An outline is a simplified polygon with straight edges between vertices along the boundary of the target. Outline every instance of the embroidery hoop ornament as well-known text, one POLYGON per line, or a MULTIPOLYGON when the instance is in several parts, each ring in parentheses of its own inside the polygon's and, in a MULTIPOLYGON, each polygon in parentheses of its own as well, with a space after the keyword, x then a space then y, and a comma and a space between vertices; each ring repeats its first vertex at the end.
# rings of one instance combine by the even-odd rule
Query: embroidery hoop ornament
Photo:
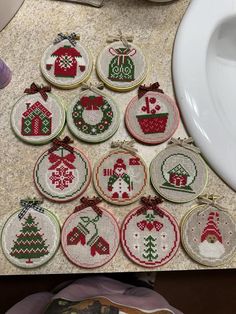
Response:
POLYGON ((123 92, 129 91, 135 88, 140 85, 145 78, 147 74, 148 70, 146 58, 141 49, 136 45, 129 43, 133 41, 133 36, 124 36, 120 30, 119 31, 118 35, 112 35, 108 37, 107 42, 110 44, 104 48, 100 53, 97 58, 96 65, 96 70, 99 77, 104 83, 108 87, 113 90, 123 92), (117 69, 121 72, 127 77, 122 81, 118 74, 117 69), (137 70, 137 66, 139 66, 139 72, 138 77, 135 77, 137 70), (123 71, 124 65, 126 70, 123 71), (135 57, 132 60, 131 57, 135 57))
POLYGON ((97 205, 101 202, 99 197, 88 198, 84 196, 81 200, 81 205, 77 206, 72 214, 65 221, 62 228, 61 241, 63 252, 70 261, 77 266, 89 269, 100 267, 111 261, 116 254, 119 246, 120 238, 120 233, 118 223, 112 214, 100 206, 97 205), (92 238, 90 234, 91 230, 93 233, 92 238), (88 217, 92 215, 94 219, 88 217), (102 223, 101 219, 105 220, 102 223), (98 229, 98 224, 100 225, 98 229))
MULTIPOLYGON (((193 206, 190 210, 183 218, 181 224, 181 240, 183 247, 188 255, 195 261, 200 264, 205 266, 214 267, 220 266, 225 264, 229 262, 234 258, 236 250, 236 244, 228 253, 226 257, 223 252, 222 259, 214 257, 207 257, 200 254, 200 248, 194 247, 196 248, 190 246, 195 242, 191 239, 188 239, 187 234, 192 228, 196 229, 199 225, 199 223, 203 222, 202 226, 197 231, 200 238, 200 243, 207 239, 205 238, 214 234, 219 240, 222 244, 226 234, 225 230, 222 234, 223 227, 223 223, 220 224, 218 223, 224 219, 226 224, 229 224, 229 221, 234 227, 234 231, 228 231, 228 238, 230 234, 232 235, 231 243, 235 243, 236 237, 236 222, 232 216, 225 207, 218 203, 218 201, 223 199, 224 197, 217 196, 213 194, 206 194, 198 197, 198 205, 193 206), (201 220, 200 215, 205 218, 201 220), (198 222, 193 219, 196 217, 198 222)), ((201 246, 202 253, 206 252, 201 246)), ((228 241, 224 241, 224 244, 230 240, 228 239, 228 241)))
POLYGON ((86 91, 82 91, 71 103, 67 111, 67 119, 68 127, 73 134, 78 138, 86 142, 97 143, 105 141, 114 135, 118 129, 120 124, 120 115, 119 111, 118 106, 115 102, 111 96, 106 94, 99 89, 104 88, 102 83, 96 85, 83 83, 81 88, 86 91), (97 98, 97 104, 91 102, 91 97, 97 98), (87 122, 93 120, 92 124, 87 122), (95 114, 97 114, 98 118, 95 118, 95 114), (82 128, 86 128, 84 132, 82 128), (102 111, 103 116, 100 115, 102 111), (92 131, 95 134, 91 134, 92 131), (78 126, 79 122, 81 124, 78 126), (87 108, 92 107, 89 109, 87 108))
POLYGON ((40 194, 51 201, 58 202, 67 202, 75 199, 83 194, 87 188, 91 180, 91 166, 89 160, 82 151, 69 145, 69 144, 73 142, 67 135, 62 141, 58 138, 53 140, 52 147, 44 152, 38 159, 35 165, 33 173, 33 177, 35 185, 40 194), (70 184, 72 184, 71 191, 66 191, 70 184), (85 166, 81 176, 81 165, 85 166), (67 155, 63 155, 65 150, 67 155), (60 189, 63 193, 58 193, 60 189), (56 154, 58 151, 61 156, 56 154), (77 180, 85 180, 82 182, 77 180), (50 173, 46 173, 50 170, 50 173), (76 162, 76 167, 74 164, 76 162))
POLYGON ((186 139, 179 139, 172 138, 167 148, 160 152, 152 161, 150 167, 150 174, 151 182, 154 188, 161 196, 170 201, 176 203, 183 203, 192 201, 200 195, 206 187, 208 179, 208 175, 207 166, 201 157, 199 148, 193 145, 193 140, 191 137, 186 139))
POLYGON ((133 137, 144 144, 154 145, 159 144, 169 139, 174 133, 178 127, 180 118, 178 108, 174 100, 167 95, 165 95, 158 82, 150 85, 151 86, 139 85, 138 96, 133 97, 126 108, 125 117, 125 123, 128 130, 133 137))
POLYGON ((56 253, 60 243, 60 225, 56 216, 50 211, 40 206, 42 202, 34 198, 32 199, 28 198, 20 201, 21 209, 15 212, 8 218, 3 227, 1 234, 1 244, 3 252, 8 261, 18 267, 26 269, 31 269, 39 267, 50 261, 56 253), (38 252, 32 252, 35 245, 31 240, 27 240, 28 244, 25 244, 26 229, 30 229, 33 236, 37 238, 37 245, 38 252), (30 247, 31 251, 27 253, 27 247, 30 247), (43 232, 40 230, 44 226, 43 232), (50 246, 50 250, 48 250, 49 244, 50 246), (25 252, 22 252, 23 248, 25 252))
MULTIPOLYGON (((148 180, 148 169, 144 161, 137 153, 137 149, 134 148, 134 140, 130 141, 123 141, 112 142, 111 146, 112 150, 106 154, 95 164, 93 174, 93 180, 94 186, 97 192, 103 199, 112 204, 119 205, 125 205, 133 203, 143 195, 147 186, 148 180), (133 181, 132 176, 134 172, 131 167, 135 167, 136 166, 141 166, 139 174, 139 179, 133 181), (140 188, 135 188, 134 184, 135 182, 141 184, 140 188), (115 170, 119 172, 119 176, 114 173, 115 170), (132 196, 132 192, 136 189, 136 193, 132 196)), ((137 169, 134 174, 137 176, 137 169)))
POLYGON ((52 44, 44 51, 41 61, 40 65, 41 71, 46 80, 50 82, 54 86, 64 89, 72 89, 78 87, 80 84, 88 79, 92 71, 93 66, 92 57, 88 49, 83 46, 79 41, 81 37, 75 33, 67 34, 59 33, 52 44), (63 52, 62 49, 70 49, 70 51, 63 52), (56 58, 55 60, 52 58, 56 58))
POLYGON ((40 145, 48 143, 62 132, 65 124, 65 110, 58 97, 51 93, 51 86, 40 86, 32 82, 30 88, 26 88, 24 92, 25 94, 16 102, 11 111, 11 127, 16 136, 21 140, 29 144, 40 145))
POLYGON ((178 250, 180 242, 180 233, 178 224, 173 216, 164 208, 159 206, 162 202, 162 198, 149 196, 147 197, 142 197, 141 200, 142 205, 138 206, 131 210, 124 220, 121 227, 121 242, 123 250, 128 258, 142 267, 151 268, 159 267, 169 262, 176 254, 178 250), (172 230, 172 236, 167 237, 167 231, 172 230), (172 245, 171 250, 168 248, 172 245), (139 242, 141 238, 142 243, 139 242))

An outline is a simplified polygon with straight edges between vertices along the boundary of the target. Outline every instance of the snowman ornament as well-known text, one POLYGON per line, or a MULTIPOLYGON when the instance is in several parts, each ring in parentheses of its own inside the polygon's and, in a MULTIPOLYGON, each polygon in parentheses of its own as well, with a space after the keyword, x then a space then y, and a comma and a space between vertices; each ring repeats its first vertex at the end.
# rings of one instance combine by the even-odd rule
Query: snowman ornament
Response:
POLYGON ((114 171, 112 175, 110 177, 108 181, 108 190, 113 192, 112 198, 114 199, 118 199, 120 198, 125 199, 129 198, 129 195, 132 188, 132 182, 129 174, 126 173, 126 166, 123 160, 124 159, 118 158, 114 166, 114 171))

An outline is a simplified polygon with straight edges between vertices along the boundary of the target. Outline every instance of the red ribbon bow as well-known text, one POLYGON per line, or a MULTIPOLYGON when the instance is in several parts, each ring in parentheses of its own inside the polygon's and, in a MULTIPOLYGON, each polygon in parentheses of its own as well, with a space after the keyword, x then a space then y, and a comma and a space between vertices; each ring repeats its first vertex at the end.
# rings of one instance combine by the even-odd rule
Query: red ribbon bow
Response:
POLYGON ((73 153, 67 154, 66 156, 62 157, 53 153, 51 153, 48 159, 49 159, 50 162, 54 164, 49 168, 49 170, 53 170, 57 168, 61 163, 63 163, 70 169, 75 169, 74 165, 72 164, 75 160, 76 157, 75 156, 73 153))
POLYGON ((42 97, 44 100, 45 101, 46 101, 48 97, 47 93, 52 91, 50 86, 43 86, 41 87, 37 85, 33 82, 30 87, 31 88, 26 88, 24 92, 25 93, 29 94, 33 94, 40 93, 42 97))
POLYGON ((142 204, 143 202, 143 206, 138 210, 137 215, 140 215, 144 213, 148 210, 150 209, 154 211, 156 213, 161 217, 165 216, 164 215, 163 211, 158 207, 158 204, 160 204, 164 201, 161 198, 156 196, 152 198, 153 197, 150 196, 146 197, 142 197, 141 200, 142 204))
POLYGON ((73 140, 69 139, 71 138, 67 136, 62 140, 59 139, 61 138, 57 138, 52 141, 53 145, 48 151, 50 153, 51 153, 57 149, 57 148, 62 147, 71 152, 72 153, 74 152, 74 148, 69 145, 71 143, 73 143, 73 140))
POLYGON ((97 108, 103 105, 103 98, 102 96, 94 97, 89 97, 85 96, 81 98, 81 105, 87 109, 85 110, 99 110, 99 108, 97 108))
POLYGON ((81 201, 82 204, 76 207, 75 208, 74 212, 77 212, 89 207, 90 207, 95 211, 97 215, 101 217, 102 215, 102 210, 96 205, 99 204, 101 201, 102 200, 98 197, 88 198, 90 197, 83 197, 82 196, 81 201))
POLYGON ((141 85, 139 86, 138 93, 138 97, 139 99, 143 97, 148 91, 152 91, 157 92, 164 94, 164 91, 158 87, 160 87, 160 84, 157 82, 153 84, 148 85, 150 86, 141 85))

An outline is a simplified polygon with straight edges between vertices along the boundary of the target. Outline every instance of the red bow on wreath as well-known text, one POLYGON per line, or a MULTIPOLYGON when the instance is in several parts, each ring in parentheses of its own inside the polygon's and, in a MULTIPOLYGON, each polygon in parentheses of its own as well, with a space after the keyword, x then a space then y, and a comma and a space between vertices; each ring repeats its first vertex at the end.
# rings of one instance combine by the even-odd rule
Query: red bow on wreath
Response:
POLYGON ((67 154, 66 156, 62 157, 53 153, 51 153, 48 159, 49 159, 50 162, 54 164, 49 168, 49 170, 53 170, 57 168, 61 163, 63 163, 70 169, 75 169, 74 165, 72 164, 75 160, 76 157, 75 156, 73 153, 67 154))
POLYGON ((24 92, 25 93, 29 94, 33 94, 40 93, 42 97, 44 100, 45 101, 46 101, 48 97, 47 93, 52 91, 50 86, 43 86, 41 87, 37 85, 33 82, 30 87, 31 88, 26 88, 24 92))
POLYGON ((85 96, 81 98, 81 105, 87 109, 85 110, 99 110, 99 107, 103 105, 103 98, 102 96, 94 97, 89 97, 85 96))

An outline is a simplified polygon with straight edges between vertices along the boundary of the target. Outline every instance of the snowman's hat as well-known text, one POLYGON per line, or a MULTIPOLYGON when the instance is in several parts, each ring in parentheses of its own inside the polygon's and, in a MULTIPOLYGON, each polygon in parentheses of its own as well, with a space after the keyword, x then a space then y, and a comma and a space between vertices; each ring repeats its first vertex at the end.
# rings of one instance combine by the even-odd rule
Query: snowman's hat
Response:
POLYGON ((118 158, 114 166, 114 170, 116 170, 118 168, 124 168, 122 169, 126 170, 126 165, 124 163, 123 159, 120 158, 119 160, 118 158))
POLYGON ((202 243, 206 238, 209 235, 215 235, 218 240, 218 241, 222 243, 222 236, 219 229, 218 228, 216 223, 215 220, 219 221, 219 214, 214 212, 211 212, 208 217, 208 221, 205 228, 204 229, 202 233, 201 240, 202 243))

